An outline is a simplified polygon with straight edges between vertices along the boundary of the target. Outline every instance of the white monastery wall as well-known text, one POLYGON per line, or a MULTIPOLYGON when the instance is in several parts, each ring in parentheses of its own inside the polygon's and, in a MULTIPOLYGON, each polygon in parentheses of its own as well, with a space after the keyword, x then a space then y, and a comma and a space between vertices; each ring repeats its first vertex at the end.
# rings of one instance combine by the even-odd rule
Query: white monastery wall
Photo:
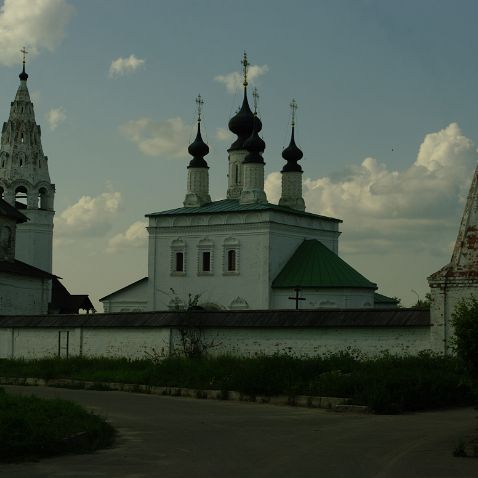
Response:
MULTIPOLYGON (((431 327, 403 327, 271 328, 227 328, 203 328, 204 341, 214 345, 208 352, 212 355, 227 354, 246 357, 261 354, 269 355, 283 353, 309 357, 347 350, 360 350, 364 355, 374 356, 386 351, 395 354, 413 354, 433 348, 430 336, 431 327)), ((109 357, 144 358, 154 352, 167 356, 172 344, 172 350, 181 350, 179 330, 170 327, 130 328, 115 327, 105 328, 94 327, 74 328, 37 327, 33 328, 0 328, 0 358, 25 358, 29 359, 61 355, 98 357, 102 356, 109 357)), ((435 349, 438 353, 443 350, 435 349)))
MULTIPOLYGON (((247 357, 256 355, 291 354, 295 356, 310 357, 349 350, 358 350, 368 356, 375 356, 387 351, 392 354, 415 354, 424 350, 430 350, 430 327, 382 327, 328 328, 298 328, 294 329, 266 328, 228 328, 206 329, 204 336, 205 342, 215 344, 210 350, 210 355, 219 355, 228 354, 247 357)), ((173 342, 178 348, 179 340, 179 332, 173 329, 173 342)))

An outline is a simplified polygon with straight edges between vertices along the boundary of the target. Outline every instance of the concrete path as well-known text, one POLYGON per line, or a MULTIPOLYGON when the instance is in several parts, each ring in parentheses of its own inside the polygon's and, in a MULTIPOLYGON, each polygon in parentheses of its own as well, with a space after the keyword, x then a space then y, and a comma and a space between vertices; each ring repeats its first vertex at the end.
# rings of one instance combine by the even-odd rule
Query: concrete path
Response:
POLYGON ((70 455, 31 463, 0 465, 0 478, 112 477, 117 478, 159 477, 164 478, 270 478, 363 478, 478 478, 478 459, 453 457, 452 452, 460 437, 473 434, 476 429, 478 412, 470 408, 396 416, 340 414, 319 410, 244 403, 186 399, 116 392, 103 392, 31 387, 5 386, 8 391, 75 400, 105 416, 119 429, 120 436, 116 447, 89 455, 70 455))

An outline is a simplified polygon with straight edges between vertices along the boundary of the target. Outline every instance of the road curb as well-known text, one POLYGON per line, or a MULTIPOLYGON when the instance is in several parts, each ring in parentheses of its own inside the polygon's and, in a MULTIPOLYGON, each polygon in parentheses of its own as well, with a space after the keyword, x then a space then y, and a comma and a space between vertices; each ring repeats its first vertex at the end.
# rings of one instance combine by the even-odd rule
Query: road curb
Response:
POLYGON ((149 394, 165 396, 182 397, 201 399, 252 402, 273 405, 323 409, 344 413, 370 413, 369 407, 350 404, 348 398, 299 395, 293 396, 280 395, 276 396, 250 395, 235 391, 194 389, 178 387, 167 387, 138 384, 129 384, 109 382, 100 382, 69 379, 54 379, 7 377, 0 377, 0 385, 42 386, 51 387, 103 391, 118 391, 149 394))

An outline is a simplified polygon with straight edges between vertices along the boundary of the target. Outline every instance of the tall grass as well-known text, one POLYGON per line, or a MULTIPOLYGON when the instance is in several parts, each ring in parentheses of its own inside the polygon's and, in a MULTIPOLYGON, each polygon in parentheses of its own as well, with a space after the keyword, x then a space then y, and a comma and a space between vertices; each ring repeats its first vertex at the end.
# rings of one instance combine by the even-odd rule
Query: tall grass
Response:
POLYGON ((353 353, 337 353, 322 357, 300 359, 285 355, 238 358, 227 356, 196 359, 173 357, 160 361, 95 358, 46 359, 38 360, 0 360, 0 376, 55 378, 69 378, 82 380, 131 383, 204 389, 234 390, 251 395, 313 395, 347 397, 356 403, 367 405, 380 414, 468 404, 473 402, 472 392, 465 382, 463 372, 454 358, 430 354, 423 354, 413 357, 401 357, 386 355, 371 359, 365 359, 353 353))

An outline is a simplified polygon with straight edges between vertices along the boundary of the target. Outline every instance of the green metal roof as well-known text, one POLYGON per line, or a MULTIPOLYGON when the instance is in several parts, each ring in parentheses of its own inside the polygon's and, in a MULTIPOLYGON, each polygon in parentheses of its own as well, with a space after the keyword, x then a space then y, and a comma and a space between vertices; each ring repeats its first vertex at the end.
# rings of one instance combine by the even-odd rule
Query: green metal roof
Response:
POLYGON ((364 277, 318 240, 313 239, 303 241, 275 279, 271 286, 275 288, 312 287, 335 288, 340 287, 369 288, 376 289, 377 285, 364 277))
POLYGON ((374 303, 377 304, 398 304, 400 301, 398 299, 391 297, 386 296, 375 292, 374 295, 374 303))
POLYGON ((254 211, 263 211, 270 210, 308 217, 314 217, 336 222, 342 222, 342 220, 325 216, 299 211, 288 207, 267 203, 240 204, 239 200, 235 199, 224 199, 226 200, 215 201, 199 207, 185 207, 159 212, 147 214, 146 217, 164 216, 187 215, 226 213, 254 211))

